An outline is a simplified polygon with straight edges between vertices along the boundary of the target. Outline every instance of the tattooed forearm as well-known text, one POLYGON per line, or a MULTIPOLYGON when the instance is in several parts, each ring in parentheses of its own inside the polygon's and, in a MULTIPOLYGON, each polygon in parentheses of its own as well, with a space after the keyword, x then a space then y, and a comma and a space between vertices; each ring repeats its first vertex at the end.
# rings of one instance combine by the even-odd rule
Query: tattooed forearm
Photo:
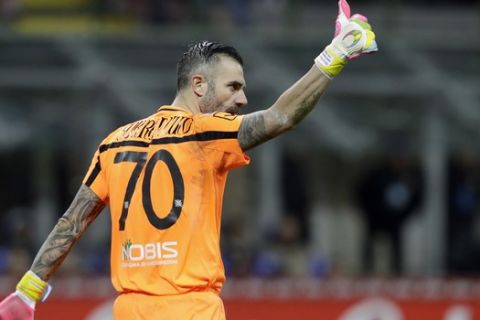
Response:
POLYGON ((268 133, 265 126, 265 120, 262 112, 257 112, 245 116, 239 129, 238 138, 241 148, 245 151, 254 147, 257 145, 266 141, 273 137, 274 135, 268 133))
POLYGON ((295 111, 292 119, 294 124, 298 123, 305 118, 308 113, 314 108, 323 93, 323 92, 318 91, 314 91, 305 98, 305 99, 295 111))
POLYGON ((238 139, 243 150, 247 150, 276 136, 292 128, 296 125, 314 108, 322 94, 325 92, 330 80, 323 75, 315 65, 305 74, 305 75, 283 93, 269 109, 249 114, 245 116, 240 127, 238 139))
POLYGON ((58 221, 56 225, 43 244, 36 256, 32 265, 31 270, 46 282, 50 277, 61 264, 76 242, 103 209, 105 205, 87 186, 82 185, 69 208, 65 213, 58 221))

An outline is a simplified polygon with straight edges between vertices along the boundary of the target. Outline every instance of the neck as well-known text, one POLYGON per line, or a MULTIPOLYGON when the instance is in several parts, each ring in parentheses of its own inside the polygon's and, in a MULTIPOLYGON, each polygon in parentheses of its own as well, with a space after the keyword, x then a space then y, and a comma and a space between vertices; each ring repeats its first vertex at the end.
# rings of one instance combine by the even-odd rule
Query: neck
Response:
POLYGON ((200 109, 198 105, 199 104, 194 103, 193 100, 181 93, 178 93, 171 105, 173 106, 182 108, 187 110, 193 114, 196 114, 201 113, 200 109))

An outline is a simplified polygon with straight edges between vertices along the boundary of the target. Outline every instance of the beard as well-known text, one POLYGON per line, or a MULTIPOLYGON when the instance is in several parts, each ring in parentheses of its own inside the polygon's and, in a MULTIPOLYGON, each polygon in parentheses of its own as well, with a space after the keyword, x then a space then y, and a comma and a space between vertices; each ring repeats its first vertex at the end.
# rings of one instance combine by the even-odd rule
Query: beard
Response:
POLYGON ((216 111, 220 111, 218 107, 219 107, 219 105, 215 92, 214 85, 213 83, 209 83, 208 90, 205 95, 200 102, 201 103, 200 108, 203 113, 212 113, 216 111))
POLYGON ((233 114, 238 114, 239 110, 239 107, 226 105, 219 101, 216 94, 215 87, 214 83, 209 81, 208 84, 208 90, 205 95, 200 101, 200 109, 202 113, 226 112, 233 114))

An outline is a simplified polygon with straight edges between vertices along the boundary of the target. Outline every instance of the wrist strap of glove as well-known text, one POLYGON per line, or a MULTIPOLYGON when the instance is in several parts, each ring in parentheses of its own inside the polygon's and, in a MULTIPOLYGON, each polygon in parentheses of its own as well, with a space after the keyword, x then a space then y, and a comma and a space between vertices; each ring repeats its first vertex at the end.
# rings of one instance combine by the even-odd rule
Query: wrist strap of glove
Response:
POLYGON ((316 57, 314 61, 316 65, 320 70, 327 78, 332 79, 340 73, 343 69, 346 63, 346 59, 341 57, 337 54, 335 52, 331 45, 328 45, 320 55, 316 57))
POLYGON ((28 298, 35 302, 45 301, 50 293, 52 288, 48 283, 44 281, 40 278, 32 271, 28 271, 22 278, 17 285, 16 290, 23 295, 28 298))

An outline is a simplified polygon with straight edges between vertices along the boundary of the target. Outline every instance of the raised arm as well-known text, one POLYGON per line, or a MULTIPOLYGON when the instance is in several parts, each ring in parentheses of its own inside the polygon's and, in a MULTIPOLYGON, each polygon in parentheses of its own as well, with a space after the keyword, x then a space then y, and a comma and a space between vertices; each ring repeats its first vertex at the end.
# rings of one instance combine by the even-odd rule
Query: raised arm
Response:
POLYGON ((326 91, 330 80, 314 65, 306 74, 282 94, 272 106, 268 109, 252 113, 245 115, 240 128, 238 138, 242 149, 246 151, 292 128, 297 124, 314 108, 322 94, 326 91))
POLYGON ((96 218, 105 206, 104 202, 98 198, 94 192, 89 187, 82 185, 79 189, 75 197, 70 206, 62 217, 58 221, 56 225, 43 244, 38 252, 30 269, 33 272, 44 281, 48 281, 51 276, 61 264, 73 247, 73 246, 83 234, 87 228, 96 218))
POLYGON ((270 108, 260 111, 245 115, 239 130, 238 139, 243 150, 248 150, 292 128, 297 124, 314 108, 322 94, 326 91, 331 79, 338 75, 349 60, 362 54, 377 51, 377 46, 374 35, 366 17, 358 14, 351 16, 349 4, 345 0, 339 0, 339 11, 336 21, 335 38, 315 60, 315 63, 307 73, 283 93, 270 108))

